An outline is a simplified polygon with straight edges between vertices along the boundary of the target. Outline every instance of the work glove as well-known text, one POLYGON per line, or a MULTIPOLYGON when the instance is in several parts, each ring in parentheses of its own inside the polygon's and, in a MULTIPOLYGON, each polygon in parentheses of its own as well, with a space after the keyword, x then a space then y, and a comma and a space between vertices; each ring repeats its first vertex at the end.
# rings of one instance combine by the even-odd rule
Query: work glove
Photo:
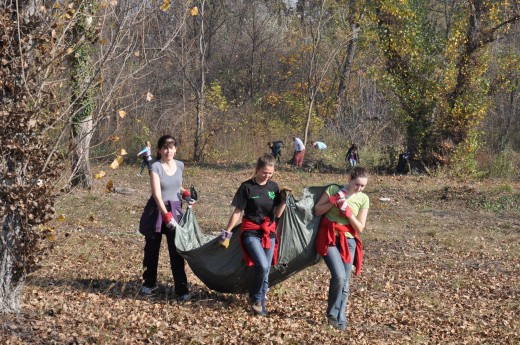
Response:
POLYGON ((337 206, 338 200, 343 199, 345 199, 346 193, 346 192, 341 189, 335 194, 329 197, 329 202, 337 206))
POLYGON ((352 211, 350 207, 348 205, 347 200, 343 198, 344 199, 339 199, 336 203, 336 205, 338 208, 340 212, 340 215, 346 218, 348 218, 352 217, 352 211))
POLYGON ((162 215, 162 219, 168 229, 174 229, 178 224, 173 216, 171 212, 167 212, 167 213, 162 215))
POLYGON ((293 190, 289 187, 285 186, 283 186, 280 191, 282 200, 286 200, 288 193, 289 195, 292 191, 293 190))
POLYGON ((185 190, 182 195, 183 200, 185 200, 188 204, 188 208, 190 208, 194 205, 196 201, 191 195, 190 191, 186 190, 185 190))
POLYGON ((227 232, 226 230, 222 230, 219 236, 219 239, 218 244, 223 247, 227 249, 229 246, 230 240, 232 236, 232 232, 227 232))

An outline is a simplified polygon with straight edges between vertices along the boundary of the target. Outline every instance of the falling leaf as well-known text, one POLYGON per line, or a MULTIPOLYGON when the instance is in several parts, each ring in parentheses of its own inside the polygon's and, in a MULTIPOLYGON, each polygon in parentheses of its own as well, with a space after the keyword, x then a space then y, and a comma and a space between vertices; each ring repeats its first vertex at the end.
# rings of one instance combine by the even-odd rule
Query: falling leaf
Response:
POLYGON ((125 149, 121 149, 120 155, 122 156, 127 155, 127 151, 125 149))
POLYGON ((123 157, 119 156, 118 155, 110 165, 110 168, 115 169, 117 169, 119 166, 123 161, 123 157))
POLYGON ((171 4, 171 0, 163 0, 163 4, 160 7, 161 10, 165 12, 169 10, 171 4))
POLYGON ((195 6, 190 10, 191 15, 194 16, 198 16, 199 10, 198 12, 198 8, 199 7, 195 6))
POLYGON ((125 118, 126 114, 127 115, 126 111, 122 110, 119 110, 118 112, 119 116, 121 119, 125 118))
POLYGON ((118 136, 114 136, 109 139, 115 142, 119 141, 120 139, 120 137, 118 136))
POLYGON ((147 91, 146 100, 148 101, 152 101, 154 99, 154 95, 152 93, 148 92, 147 91))
POLYGON ((100 179, 106 175, 106 172, 104 171, 100 171, 95 175, 95 179, 100 179))
POLYGON ((58 221, 64 221, 65 219, 65 214, 61 214, 55 219, 58 221))
POLYGON ((106 185, 106 192, 112 192, 113 186, 113 181, 111 180, 109 180, 106 185))

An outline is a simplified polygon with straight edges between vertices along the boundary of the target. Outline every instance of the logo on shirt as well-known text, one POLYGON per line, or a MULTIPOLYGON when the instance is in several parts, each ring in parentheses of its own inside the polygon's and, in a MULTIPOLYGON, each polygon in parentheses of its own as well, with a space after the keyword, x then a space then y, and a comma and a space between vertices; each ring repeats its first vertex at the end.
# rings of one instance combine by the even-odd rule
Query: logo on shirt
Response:
POLYGON ((271 191, 269 191, 268 194, 269 199, 273 200, 275 197, 275 192, 271 191))

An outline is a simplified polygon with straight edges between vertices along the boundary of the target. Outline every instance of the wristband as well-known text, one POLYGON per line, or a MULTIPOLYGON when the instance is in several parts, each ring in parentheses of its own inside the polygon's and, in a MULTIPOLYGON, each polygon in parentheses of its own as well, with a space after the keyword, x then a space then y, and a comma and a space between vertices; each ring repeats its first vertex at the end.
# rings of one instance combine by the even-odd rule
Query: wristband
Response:
POLYGON ((182 193, 182 197, 185 201, 186 198, 191 196, 190 191, 186 190, 182 193))

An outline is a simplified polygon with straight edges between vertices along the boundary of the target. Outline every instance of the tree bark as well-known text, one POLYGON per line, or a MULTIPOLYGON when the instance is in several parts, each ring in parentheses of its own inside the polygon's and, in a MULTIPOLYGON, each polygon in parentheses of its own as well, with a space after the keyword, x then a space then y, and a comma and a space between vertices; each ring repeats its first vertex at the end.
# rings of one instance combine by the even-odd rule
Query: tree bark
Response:
POLYGON ((16 246, 16 239, 20 238, 22 230, 20 217, 11 211, 6 214, 2 220, 2 229, 0 235, 0 277, 3 277, 0 280, 0 312, 4 313, 9 312, 15 312, 19 310, 21 301, 21 297, 25 279, 25 274, 19 270, 16 270, 17 255, 16 246))

